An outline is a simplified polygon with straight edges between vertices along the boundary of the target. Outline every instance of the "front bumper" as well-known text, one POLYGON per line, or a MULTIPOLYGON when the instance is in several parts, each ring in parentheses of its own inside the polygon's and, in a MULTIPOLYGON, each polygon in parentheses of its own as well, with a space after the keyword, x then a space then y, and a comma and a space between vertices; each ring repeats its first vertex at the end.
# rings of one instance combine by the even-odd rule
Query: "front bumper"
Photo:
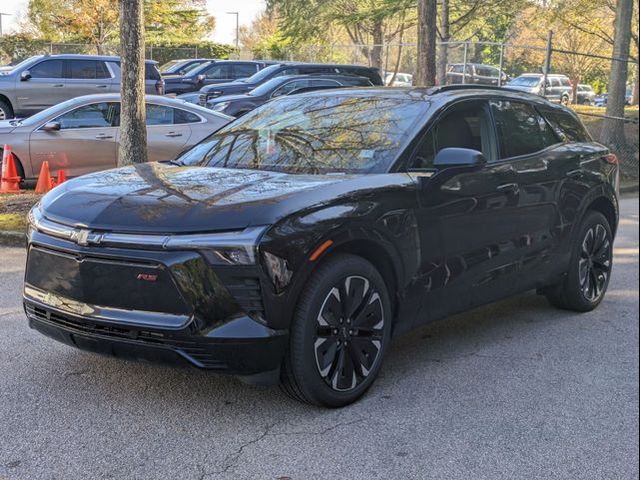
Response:
POLYGON ((254 267, 213 268, 198 252, 168 252, 83 246, 32 230, 29 240, 29 250, 23 295, 25 312, 32 328, 61 342, 81 349, 119 357, 189 365, 244 376, 249 376, 278 370, 287 347, 288 331, 270 328, 264 319, 259 274, 254 267), (155 279, 152 283, 146 281, 150 275, 155 279))

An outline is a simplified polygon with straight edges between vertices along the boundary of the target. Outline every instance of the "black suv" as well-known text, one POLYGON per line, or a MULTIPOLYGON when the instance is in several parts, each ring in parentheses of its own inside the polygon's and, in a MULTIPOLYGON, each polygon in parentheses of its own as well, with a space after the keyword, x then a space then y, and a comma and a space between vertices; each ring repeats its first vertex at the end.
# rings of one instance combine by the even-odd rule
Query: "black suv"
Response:
POLYGON ((350 75, 368 78, 373 86, 379 86, 384 85, 378 69, 356 65, 324 64, 318 64, 286 62, 268 66, 251 77, 231 83, 208 86, 200 89, 200 96, 191 95, 180 98, 193 103, 199 103, 204 106, 211 99, 226 95, 246 93, 261 84, 278 76, 312 74, 331 74, 350 75))
POLYGON ((262 61, 212 60, 201 64, 193 68, 188 70, 182 75, 175 74, 164 75, 165 87, 165 93, 170 94, 179 94, 186 93, 198 90, 204 86, 222 83, 227 83, 239 79, 250 77, 268 65, 270 62, 262 61))
POLYGON ((55 339, 83 349, 124 357, 173 361, 242 376, 255 383, 281 383, 290 396, 315 404, 336 407, 355 401, 374 383, 392 336, 437 319, 534 288, 556 306, 580 312, 592 310, 603 300, 611 276, 613 243, 618 221, 618 164, 607 148, 593 141, 573 112, 534 95, 502 89, 448 87, 429 89, 343 89, 278 97, 224 127, 174 161, 166 164, 147 163, 79 177, 54 188, 31 212, 23 302, 30 326, 55 339))

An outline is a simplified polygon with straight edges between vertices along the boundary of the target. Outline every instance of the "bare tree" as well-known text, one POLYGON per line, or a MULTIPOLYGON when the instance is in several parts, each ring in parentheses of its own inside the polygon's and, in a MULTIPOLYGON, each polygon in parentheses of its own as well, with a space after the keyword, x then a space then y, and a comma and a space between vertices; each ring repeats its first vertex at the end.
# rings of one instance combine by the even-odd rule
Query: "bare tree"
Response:
POLYGON ((437 16, 437 0, 418 0, 418 29, 417 42, 418 40, 416 73, 414 77, 414 85, 419 86, 428 86, 435 85, 436 75, 436 56, 437 16))
POLYGON ((120 139, 118 165, 125 165, 147 162, 146 112, 145 107, 144 18, 143 8, 145 0, 119 0, 121 59, 121 104, 120 139))
MULTIPOLYGON (((628 63, 631 35, 631 25, 633 9, 633 0, 617 0, 615 23, 614 46, 614 58, 611 63, 611 69, 606 112, 608 116, 623 117, 624 111, 628 70, 628 63)), ((624 132, 624 121, 607 118, 603 124, 601 135, 601 142, 610 145, 623 146, 626 142, 624 132)))

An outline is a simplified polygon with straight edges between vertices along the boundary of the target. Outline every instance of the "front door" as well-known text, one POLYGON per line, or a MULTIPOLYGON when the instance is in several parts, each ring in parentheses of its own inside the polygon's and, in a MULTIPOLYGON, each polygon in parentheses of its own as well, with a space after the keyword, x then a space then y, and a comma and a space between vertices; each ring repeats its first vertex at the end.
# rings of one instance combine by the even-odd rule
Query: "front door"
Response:
POLYGON ((67 176, 75 176, 115 167, 116 163, 116 129, 114 122, 119 104, 112 102, 102 102, 82 106, 65 113, 49 122, 58 122, 61 128, 57 131, 44 131, 42 126, 30 134, 30 154, 33 172, 39 172, 43 161, 48 160, 51 173, 56 175, 58 170, 64 170, 67 176))
POLYGON ((411 176, 428 176, 418 180, 424 185, 419 189, 420 203, 418 222, 421 239, 421 269, 416 284, 421 290, 421 321, 440 317, 484 303, 511 293, 521 253, 518 246, 520 231, 518 206, 519 191, 511 163, 498 161, 496 137, 488 103, 483 100, 466 100, 453 105, 436 119, 419 144, 412 162, 411 176), (489 163, 474 170, 467 169, 445 168, 438 171, 433 170, 433 159, 439 150, 451 147, 474 149, 483 152, 489 163))
POLYGON ((40 62, 33 66, 29 70, 30 78, 26 79, 17 79, 16 91, 17 103, 16 111, 23 112, 30 114, 38 112, 75 96, 68 93, 65 86, 64 69, 64 61, 60 59, 48 59, 40 62))

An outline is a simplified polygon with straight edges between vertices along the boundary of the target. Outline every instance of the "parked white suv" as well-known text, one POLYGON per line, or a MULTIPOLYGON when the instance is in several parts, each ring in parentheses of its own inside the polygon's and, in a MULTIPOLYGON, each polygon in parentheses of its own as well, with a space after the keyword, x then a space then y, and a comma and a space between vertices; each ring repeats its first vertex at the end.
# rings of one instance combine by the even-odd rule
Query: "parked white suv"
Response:
POLYGON ((572 91, 572 85, 570 80, 566 75, 556 74, 548 74, 546 88, 543 88, 543 74, 538 74, 526 73, 508 82, 505 87, 517 90, 523 91, 540 95, 544 95, 548 100, 566 105, 570 102, 572 91))

